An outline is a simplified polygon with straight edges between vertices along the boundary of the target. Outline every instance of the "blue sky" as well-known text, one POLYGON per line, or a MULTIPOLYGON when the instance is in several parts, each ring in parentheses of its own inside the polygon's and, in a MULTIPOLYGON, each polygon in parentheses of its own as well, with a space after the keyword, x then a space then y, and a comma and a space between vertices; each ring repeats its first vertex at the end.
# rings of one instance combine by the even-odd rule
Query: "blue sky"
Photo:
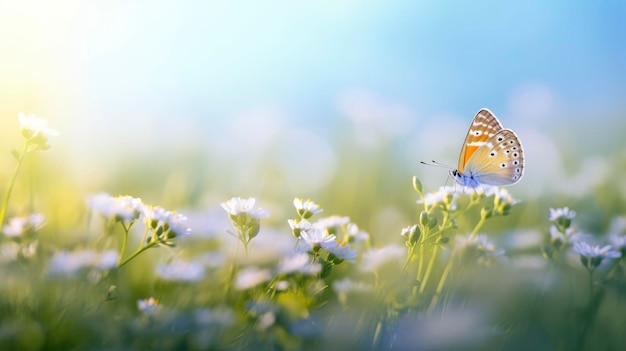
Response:
POLYGON ((240 2, 218 2, 144 6, 100 3, 106 10, 91 12, 91 16, 108 15, 85 44, 80 63, 84 65, 88 85, 93 89, 94 107, 101 109, 116 104, 121 110, 137 104, 173 114, 188 113, 197 116, 227 116, 256 105, 279 105, 304 116, 332 117, 333 102, 339 91, 351 88, 366 89, 419 108, 425 114, 449 111, 471 115, 478 107, 489 106, 495 110, 504 110, 509 95, 520 84, 539 82, 553 89, 562 101, 573 109, 623 109, 622 97, 626 89, 626 25, 618 19, 626 12, 626 5, 612 3, 526 1, 522 2, 347 2, 339 4, 329 1, 320 3, 264 2, 244 5, 240 2))

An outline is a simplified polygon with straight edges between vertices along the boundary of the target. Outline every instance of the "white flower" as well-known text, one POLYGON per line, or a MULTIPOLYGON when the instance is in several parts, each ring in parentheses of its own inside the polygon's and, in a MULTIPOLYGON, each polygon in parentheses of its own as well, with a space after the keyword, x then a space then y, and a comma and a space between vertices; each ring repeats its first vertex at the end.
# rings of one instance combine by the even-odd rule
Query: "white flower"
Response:
POLYGON ((75 274, 84 269, 93 269, 101 271, 111 269, 117 265, 118 255, 117 251, 111 250, 102 252, 98 252, 91 250, 81 250, 79 251, 71 252, 63 251, 56 253, 51 260, 49 267, 50 273, 57 275, 70 275, 75 274))
POLYGON ((549 220, 555 222, 562 218, 562 219, 566 219, 570 220, 575 218, 576 214, 576 212, 572 210, 571 210, 567 207, 563 207, 565 208, 559 208, 555 209, 550 207, 550 211, 549 220))
POLYGON ((483 234, 473 236, 470 234, 466 236, 457 235, 456 240, 456 246, 468 250, 477 261, 481 265, 489 266, 495 262, 505 261, 504 250, 498 250, 493 242, 491 242, 487 236, 483 234))
POLYGON ((497 207, 503 206, 505 205, 509 205, 511 206, 517 204, 519 201, 513 198, 513 197, 506 188, 500 187, 494 187, 493 191, 494 197, 494 202, 497 207))
POLYGON ((311 228, 310 230, 301 232, 301 238, 304 242, 312 247, 317 247, 331 244, 335 242, 336 236, 334 235, 330 235, 327 230, 323 230, 318 228, 311 228))
POLYGON ((187 217, 178 213, 166 210, 164 208, 157 206, 143 206, 143 215, 146 222, 146 225, 153 229, 156 229, 160 227, 164 229, 164 232, 159 235, 161 235, 160 239, 164 240, 171 239, 177 236, 184 235, 191 235, 191 229, 187 225, 187 217))
POLYGON ((114 197, 106 193, 102 192, 97 194, 89 196, 87 202, 92 211, 99 214, 106 219, 124 221, 132 221, 138 219, 144 208, 144 206, 141 199, 128 196, 118 196, 114 197))
POLYGON ((598 245, 592 245, 587 242, 582 241, 574 243, 573 248, 575 252, 579 254, 581 262, 588 270, 592 271, 600 265, 604 260, 606 258, 612 259, 621 257, 621 252, 615 251, 611 245, 608 245, 601 247, 598 245))
POLYGON ((254 287, 271 279, 271 274, 269 269, 262 269, 255 267, 249 267, 240 271, 237 276, 235 280, 235 288, 238 290, 246 290, 254 287))
POLYGON ((415 225, 409 226, 406 227, 401 230, 401 234, 400 235, 407 238, 408 239, 417 229, 418 225, 416 223, 415 225))
POLYGON ((320 205, 310 200, 305 201, 299 198, 294 198, 293 204, 299 216, 304 219, 307 219, 316 214, 323 212, 323 209, 321 209, 320 205))
POLYGON ((350 242, 351 241, 361 242, 369 240, 369 234, 366 232, 358 229, 360 228, 354 223, 349 223, 347 227, 347 233, 350 238, 350 242))
POLYGON ((305 219, 295 220, 288 219, 288 223, 292 230, 294 237, 299 238, 304 231, 312 230, 312 224, 305 219))
POLYGON ((44 225, 45 219, 42 214, 34 214, 27 217, 14 217, 9 220, 8 224, 4 225, 2 229, 3 233, 8 236, 14 237, 21 236, 25 232, 30 229, 37 231, 44 225))
POLYGON ((162 307, 159 303, 158 300, 153 297, 151 297, 147 299, 139 299, 137 302, 138 309, 142 312, 147 316, 152 316, 159 312, 160 311, 162 307))
POLYGON ((375 248, 371 249, 364 253, 361 263, 361 270, 367 272, 371 272, 375 271, 380 267, 389 262, 397 261, 406 254, 406 249, 394 243, 385 246, 380 248, 375 248))
POLYGON ((322 267, 319 263, 311 263, 309 254, 304 253, 300 253, 289 256, 285 258, 279 263, 278 268, 278 273, 280 274, 301 273, 305 275, 315 275, 320 272, 322 267))
POLYGON ((357 250, 354 249, 347 244, 342 244, 335 241, 332 243, 325 243, 321 246, 337 258, 339 259, 348 261, 355 264, 357 254, 357 250))
POLYGON ((454 210, 456 207, 456 201, 458 197, 458 194, 455 188, 451 186, 445 186, 440 188, 435 192, 426 193, 424 198, 417 200, 417 204, 425 204, 426 207, 430 208, 436 205, 443 204, 451 210, 454 210))
POLYGON ((168 220, 168 224, 171 231, 178 235, 191 235, 191 229, 187 225, 187 217, 179 213, 171 212, 168 220))
POLYGON ((592 245, 586 242, 575 242, 574 245, 574 251, 580 255, 589 258, 617 258, 621 257, 621 254, 613 249, 612 245, 608 245, 601 247, 598 245, 592 245))
POLYGON ((202 280, 205 274, 205 267, 201 263, 193 261, 185 262, 180 261, 167 264, 161 264, 157 266, 156 271, 157 273, 162 279, 170 281, 191 282, 202 280))
POLYGON ((626 251, 626 236, 623 236, 616 233, 612 233, 609 237, 609 240, 611 244, 616 250, 624 252, 625 249, 626 251))
POLYGON ((22 132, 25 138, 29 139, 34 138, 39 138, 43 139, 44 145, 48 136, 58 136, 59 132, 54 129, 48 127, 48 121, 44 119, 40 118, 33 114, 27 115, 21 112, 18 114, 18 118, 22 132))
POLYGON ((327 229, 339 227, 347 224, 350 222, 350 218, 346 216, 328 216, 330 217, 326 217, 318 219, 314 224, 314 226, 320 229, 327 229))
POLYGON ((620 235, 622 235, 626 234, 626 217, 624 216, 617 216, 612 219, 610 226, 609 233, 620 235))
POLYGON ((247 214, 258 220, 269 217, 269 215, 266 211, 260 208, 254 208, 255 202, 255 198, 243 199, 239 197, 234 197, 229 200, 221 204, 221 207, 232 216, 237 216, 243 214, 247 214))

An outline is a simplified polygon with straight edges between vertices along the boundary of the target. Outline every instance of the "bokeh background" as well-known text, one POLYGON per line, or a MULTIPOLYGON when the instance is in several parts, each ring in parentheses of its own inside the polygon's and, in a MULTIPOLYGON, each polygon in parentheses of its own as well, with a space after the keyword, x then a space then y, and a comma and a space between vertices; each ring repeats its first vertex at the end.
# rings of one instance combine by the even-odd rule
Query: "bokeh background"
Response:
POLYGON ((197 1, 175 2, 135 1, 9 1, 0 1, 0 151, 0 183, 7 184, 14 165, 8 151, 21 145, 16 114, 21 111, 46 118, 62 135, 52 141, 53 149, 30 159, 16 189, 13 212, 43 211, 58 227, 71 227, 87 195, 98 191, 142 197, 145 201, 182 211, 211 211, 232 196, 256 197, 260 205, 270 210, 272 220, 283 226, 293 197, 310 197, 322 204, 328 214, 346 214, 377 238, 398 239, 399 229, 415 221, 415 194, 411 187, 411 176, 419 175, 428 191, 451 182, 445 169, 422 166, 419 161, 437 160, 455 167, 461 144, 472 117, 480 107, 487 107, 520 136, 526 151, 526 175, 510 192, 523 202, 513 213, 521 228, 547 224, 548 207, 568 206, 578 208, 581 222, 591 230, 603 231, 612 216, 624 212, 626 156, 624 139, 626 107, 626 4, 618 2, 523 1, 426 2, 342 1, 288 2, 197 1))

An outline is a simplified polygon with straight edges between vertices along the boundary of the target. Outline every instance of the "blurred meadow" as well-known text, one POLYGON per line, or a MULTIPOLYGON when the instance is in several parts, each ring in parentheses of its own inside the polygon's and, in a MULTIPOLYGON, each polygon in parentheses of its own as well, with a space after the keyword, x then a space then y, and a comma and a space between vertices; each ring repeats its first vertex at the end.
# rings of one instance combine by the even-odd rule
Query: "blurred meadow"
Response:
MULTIPOLYGON (((48 137, 51 150, 29 152, 23 161, 10 197, 4 224, 11 218, 39 213, 46 217, 28 239, 12 236, 5 228, 0 250, 0 349, 618 349, 626 341, 626 258, 611 257, 610 252, 626 253, 626 5, 619 2, 297 2, 0 1, 0 195, 4 199, 17 163, 10 150, 21 150, 26 137, 20 132, 19 112, 43 117, 60 135, 48 137), (505 128, 513 129, 524 143, 525 175, 519 183, 507 188, 513 200, 509 210, 498 203, 508 192, 480 196, 457 187, 455 193, 438 192, 440 208, 416 202, 452 182, 447 169, 421 165, 420 161, 436 160, 455 168, 465 133, 475 113, 483 106, 493 111, 505 128), (187 216, 185 222, 192 234, 174 237, 175 247, 157 232, 153 247, 127 264, 104 267, 96 276, 54 278, 54 263, 63 262, 58 254, 83 249, 120 252, 124 222, 99 213, 93 195, 103 192, 140 199, 187 216), (279 291, 281 261, 297 244, 288 219, 309 219, 294 211, 294 198, 311 199, 324 209, 311 222, 325 216, 347 216, 368 237, 362 244, 343 222, 344 246, 356 249, 356 258, 336 259, 331 249, 323 262, 313 243, 308 253, 322 271, 289 281, 295 291, 288 299, 264 294, 279 291), (492 254, 497 263, 454 268, 446 283, 447 267, 462 258, 453 254, 457 236, 480 230, 491 242, 480 247, 492 254), (260 221, 260 232, 244 247, 238 240, 250 228, 238 222, 237 203, 223 204, 233 197, 252 198, 269 216, 250 212, 252 222, 260 221), (237 285, 245 270, 275 267, 278 273, 250 288, 237 285), (363 266, 373 264, 374 248, 403 249, 384 258, 396 261, 370 277, 363 266), (202 262, 203 269, 179 268, 183 275, 198 272, 201 278, 168 279, 169 262, 202 262), (373 285, 348 296, 333 284, 348 278, 373 285), (417 224, 424 237, 431 230, 437 242, 420 242, 400 235, 403 229, 417 224), (586 244, 613 245, 598 256, 574 245, 582 236, 586 244), (38 244, 35 254, 10 253, 7 243, 38 244), (441 292, 425 270, 432 256, 433 274, 444 288, 441 292), (423 185, 422 195, 411 184, 416 175, 423 185), (449 196, 459 203, 457 213, 444 197, 449 196), (493 212, 482 222, 482 208, 493 212), (567 207, 577 214, 553 210, 567 207)), ((140 244, 144 228, 134 224, 125 257, 140 244)))

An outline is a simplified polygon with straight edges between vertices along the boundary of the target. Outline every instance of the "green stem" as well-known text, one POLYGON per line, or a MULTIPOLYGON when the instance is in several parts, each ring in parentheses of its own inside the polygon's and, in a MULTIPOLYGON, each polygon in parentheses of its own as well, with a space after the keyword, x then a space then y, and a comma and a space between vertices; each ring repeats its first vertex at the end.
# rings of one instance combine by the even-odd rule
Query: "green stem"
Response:
POLYGON ((158 245, 158 242, 151 242, 151 243, 145 246, 141 247, 138 248, 135 252, 125 259, 122 263, 118 264, 117 269, 119 269, 125 265, 140 254, 148 249, 158 245))
POLYGON ((589 273, 589 300, 587 308, 587 315, 584 319, 582 331, 580 333, 577 341, 577 345, 578 349, 583 349, 583 345, 584 341, 588 328, 589 324, 589 320, 592 318, 591 314, 593 306, 593 269, 588 269, 589 273))
POLYGON ((130 226, 130 224, 128 228, 123 224, 125 223, 121 222, 120 222, 124 230, 124 236, 120 253, 118 260, 118 266, 119 266, 125 253, 127 246, 128 237, 130 226))
POLYGON ((470 235, 471 238, 474 238, 480 229, 484 224, 486 222, 487 216, 481 213, 481 218, 472 231, 470 235))
POLYGON ((453 265, 455 251, 453 251, 443 272, 436 290, 428 310, 428 314, 432 313, 438 302, 448 276, 453 265))
POLYGON ((419 292, 422 293, 424 291, 428 281, 437 256, 439 247, 434 245, 433 249, 432 254, 428 263, 425 274, 423 280, 424 281, 421 281, 419 292))
POLYGON ((13 174, 3 202, 2 208, 0 211, 0 228, 4 222, 11 194, 18 174, 28 149, 29 143, 27 140, 24 145, 24 148, 18 159, 18 163, 15 170, 13 174))

